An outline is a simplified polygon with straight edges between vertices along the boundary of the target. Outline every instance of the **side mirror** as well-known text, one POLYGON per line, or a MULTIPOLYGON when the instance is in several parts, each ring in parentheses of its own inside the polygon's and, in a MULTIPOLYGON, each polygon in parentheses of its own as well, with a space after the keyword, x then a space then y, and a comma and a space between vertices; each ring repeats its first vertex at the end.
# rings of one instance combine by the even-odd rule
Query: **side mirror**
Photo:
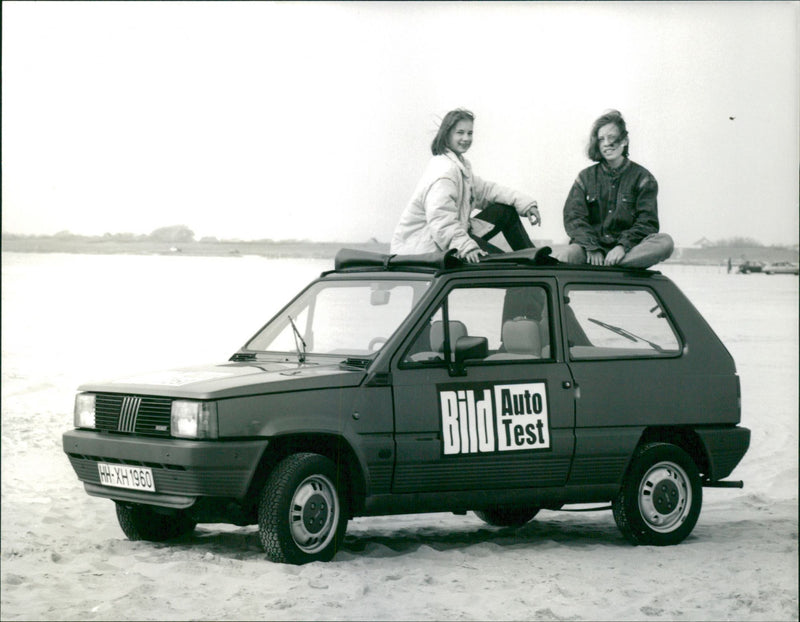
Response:
POLYGON ((454 362, 451 368, 451 375, 456 376, 461 376, 466 375, 465 361, 472 359, 485 359, 488 355, 488 339, 484 337, 465 336, 458 339, 455 345, 454 356, 454 362))

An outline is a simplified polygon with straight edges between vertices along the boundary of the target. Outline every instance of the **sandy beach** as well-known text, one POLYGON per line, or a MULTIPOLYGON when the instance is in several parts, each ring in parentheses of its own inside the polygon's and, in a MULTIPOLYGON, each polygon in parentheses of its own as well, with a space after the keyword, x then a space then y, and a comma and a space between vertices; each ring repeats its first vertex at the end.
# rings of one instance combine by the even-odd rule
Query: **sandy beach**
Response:
POLYGON ((798 620, 798 277, 727 274, 722 267, 667 265, 661 270, 676 281, 718 333, 735 358, 742 383, 742 424, 752 430, 752 447, 730 478, 744 480, 744 489, 705 489, 703 510, 695 530, 683 544, 671 547, 633 547, 622 538, 609 512, 543 512, 519 529, 489 527, 473 515, 428 514, 356 519, 350 522, 344 547, 331 562, 299 567, 269 563, 259 546, 256 528, 201 524, 191 536, 164 544, 127 541, 120 530, 112 502, 87 496, 61 448, 61 434, 72 426, 72 402, 77 385, 87 381, 187 364, 225 360, 303 285, 333 264, 327 260, 271 260, 259 257, 88 256, 2 253, 2 494, 0 618, 10 620, 798 620))

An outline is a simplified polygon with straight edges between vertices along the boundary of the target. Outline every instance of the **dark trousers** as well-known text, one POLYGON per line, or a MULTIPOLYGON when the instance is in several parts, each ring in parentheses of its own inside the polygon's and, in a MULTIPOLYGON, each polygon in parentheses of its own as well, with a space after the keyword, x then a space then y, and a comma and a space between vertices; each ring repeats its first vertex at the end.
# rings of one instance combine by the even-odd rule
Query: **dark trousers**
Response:
POLYGON ((498 234, 502 233, 510 247, 515 251, 535 247, 523 225, 516 209, 512 206, 496 203, 489 205, 475 217, 494 225, 488 233, 482 236, 478 236, 470 233, 471 237, 477 242, 481 249, 493 254, 501 253, 504 251, 488 242, 498 234))

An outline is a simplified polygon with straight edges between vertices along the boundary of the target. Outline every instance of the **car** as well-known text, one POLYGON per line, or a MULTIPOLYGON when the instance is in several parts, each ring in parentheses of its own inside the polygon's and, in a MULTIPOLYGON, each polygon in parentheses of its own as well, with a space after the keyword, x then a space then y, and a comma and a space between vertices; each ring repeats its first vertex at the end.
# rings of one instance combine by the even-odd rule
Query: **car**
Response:
POLYGON ((769 264, 763 268, 763 272, 767 274, 791 274, 798 275, 800 272, 800 268, 797 263, 794 263, 786 261, 781 261, 769 264))
POLYGON ((162 541, 190 534, 200 522, 258 526, 259 540, 271 561, 296 564, 330 560, 342 543, 350 517, 436 512, 473 513, 497 527, 521 527, 543 509, 610 509, 621 532, 630 543, 662 546, 680 543, 692 532, 701 510, 703 487, 741 487, 743 482, 727 479, 749 448, 750 431, 740 425, 740 383, 732 356, 702 316, 670 279, 654 270, 560 264, 546 248, 487 256, 476 264, 464 263, 450 252, 403 257, 341 248, 333 266, 308 285, 225 362, 81 385, 75 398, 74 427, 63 434, 63 449, 87 494, 113 500, 120 528, 130 540, 162 541))
POLYGON ((761 273, 764 267, 764 262, 756 261, 750 261, 746 260, 739 265, 738 272, 743 274, 754 273, 761 273))

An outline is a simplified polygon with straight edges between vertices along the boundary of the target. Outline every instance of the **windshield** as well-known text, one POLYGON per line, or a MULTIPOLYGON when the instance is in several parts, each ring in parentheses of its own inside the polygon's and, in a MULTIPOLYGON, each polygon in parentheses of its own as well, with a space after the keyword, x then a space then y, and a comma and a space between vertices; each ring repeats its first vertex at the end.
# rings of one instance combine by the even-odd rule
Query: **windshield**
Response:
POLYGON ((377 353, 407 316, 429 285, 428 280, 388 279, 350 280, 325 280, 313 284, 248 342, 244 349, 258 352, 291 353, 302 363, 307 355, 368 356, 377 353))

